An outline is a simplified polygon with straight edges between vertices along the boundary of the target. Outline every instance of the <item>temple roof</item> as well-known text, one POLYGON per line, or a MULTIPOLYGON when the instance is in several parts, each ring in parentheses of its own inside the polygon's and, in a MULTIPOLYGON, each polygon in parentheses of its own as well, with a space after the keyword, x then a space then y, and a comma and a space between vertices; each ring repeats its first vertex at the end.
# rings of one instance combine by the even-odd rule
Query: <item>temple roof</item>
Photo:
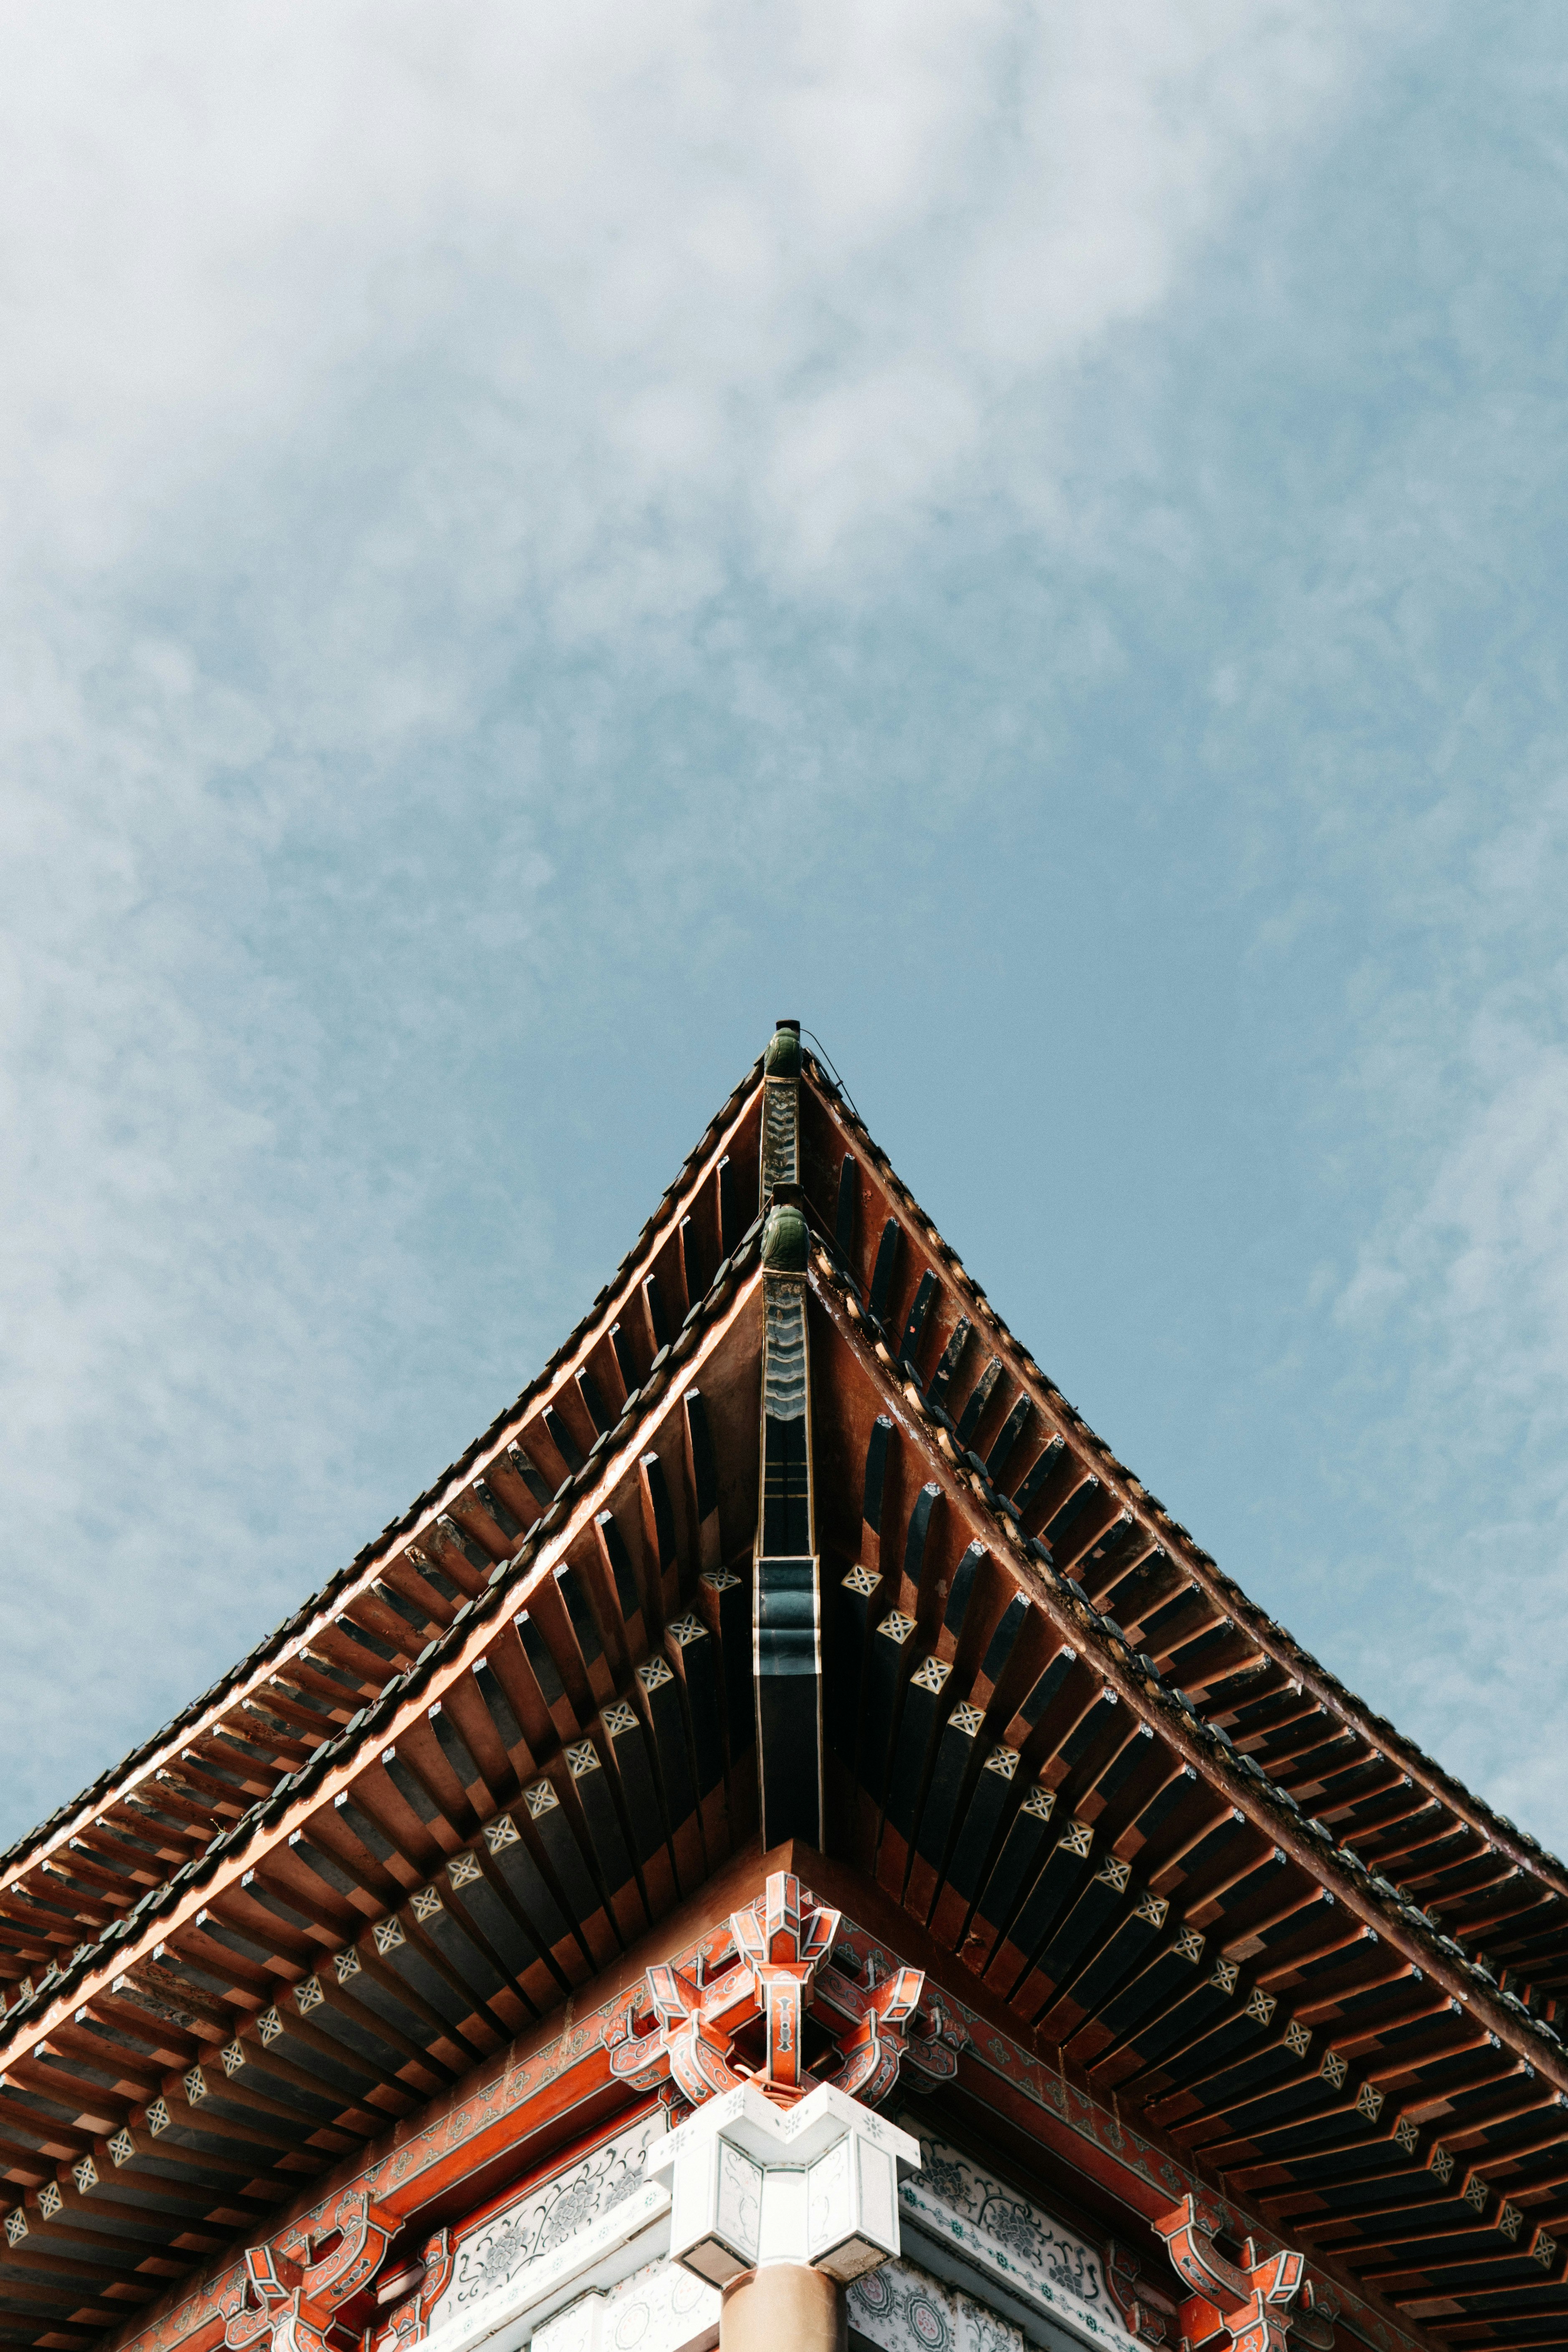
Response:
MULTIPOLYGON (((0 1853, 0 1886, 25 1865, 134 1790, 140 1776, 152 1772, 221 1708, 260 1679, 310 1627, 341 1612, 353 1594, 374 1586, 376 1572, 394 1559, 401 1541, 437 1521, 453 1499, 460 1499, 478 1465, 495 1457, 507 1436, 531 1422, 538 1426, 544 1408, 570 1381, 574 1367, 592 1359, 596 1345, 650 1272, 654 1277, 703 1177, 714 1174, 720 1141, 759 1086, 761 1056, 710 1123, 584 1317, 511 1404, 345 1568, 336 1570, 297 1610, 171 1720, 139 1743, 75 1797, 0 1853)), ((542 1446, 539 1479, 547 1491, 542 1498, 534 1487, 529 1488, 535 1517, 542 1500, 549 1499, 547 1481, 552 1471, 566 1465, 554 1439, 542 1446)))
POLYGON ((418 1503, 201 1700, 8 1856, 0 1894, 0 1966, 16 1989, 0 2029, 0 2158, 18 2195, 0 2259, 0 2340, 76 2344, 221 2242, 535 2023, 675 1914, 747 1841, 805 1838, 894 1908, 930 1977, 1100 2087, 1390 2308, 1480 2345, 1563 2341, 1537 2309, 1558 2280, 1568 2062, 1553 2021, 1568 1989, 1568 1872, 1376 1717, 1240 1591, 1097 1438, 1009 1330, 897 1178, 834 1081, 784 1034, 723 1107, 624 1264, 549 1368, 418 1503), (753 1690, 753 1581, 759 1602, 812 1586, 820 1633, 817 1752, 753 1690))

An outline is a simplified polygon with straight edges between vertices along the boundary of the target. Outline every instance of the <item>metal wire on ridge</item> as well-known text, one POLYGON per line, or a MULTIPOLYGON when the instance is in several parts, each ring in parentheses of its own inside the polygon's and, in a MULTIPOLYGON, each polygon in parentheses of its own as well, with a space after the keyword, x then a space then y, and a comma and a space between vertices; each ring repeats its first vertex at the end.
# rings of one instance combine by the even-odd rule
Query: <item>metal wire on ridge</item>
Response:
POLYGON ((801 1034, 809 1039, 816 1050, 818 1057, 832 1077, 858 1120, 864 1122, 847 1086, 815 1033, 803 1027, 801 1034))

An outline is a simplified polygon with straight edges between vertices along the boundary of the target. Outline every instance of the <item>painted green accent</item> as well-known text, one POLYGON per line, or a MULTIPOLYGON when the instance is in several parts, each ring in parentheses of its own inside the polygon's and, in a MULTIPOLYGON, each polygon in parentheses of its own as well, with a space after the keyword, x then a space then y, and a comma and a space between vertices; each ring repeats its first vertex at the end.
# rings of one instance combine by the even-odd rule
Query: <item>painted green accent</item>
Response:
POLYGON ((768 1215, 763 1236, 762 1255, 763 1265, 778 1272, 805 1272, 808 1259, 809 1235, 805 1219, 799 1208, 787 1204, 775 1206, 768 1215))
POLYGON ((780 1025, 771 1040, 764 1055, 764 1076, 773 1078, 795 1078, 800 1075, 802 1052, 798 1027, 780 1025))

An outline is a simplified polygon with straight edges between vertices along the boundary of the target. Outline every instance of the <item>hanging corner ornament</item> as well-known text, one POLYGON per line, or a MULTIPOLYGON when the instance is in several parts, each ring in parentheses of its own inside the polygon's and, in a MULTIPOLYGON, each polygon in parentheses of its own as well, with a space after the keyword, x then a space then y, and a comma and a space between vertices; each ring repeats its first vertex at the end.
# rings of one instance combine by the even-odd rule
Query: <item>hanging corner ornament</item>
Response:
POLYGON ((1153 2221, 1153 2229, 1165 2242, 1173 2268, 1193 2292, 1176 2313, 1177 2332, 1193 2352, 1284 2352, 1299 2318, 1298 2297, 1309 2324, 1300 2331, 1301 2343, 1332 2347, 1328 2303, 1320 2304, 1304 2278, 1304 2257, 1289 2248, 1260 2260, 1250 2238, 1245 2244, 1240 2265, 1228 2262, 1214 2246, 1215 2231, 1200 2214, 1191 2193, 1180 2206, 1153 2221))
POLYGON ((652 2089, 668 2078, 694 2108, 748 2082, 778 2105, 789 2105, 827 2082, 836 2091, 874 2106, 890 2093, 904 2063, 923 2084, 952 2078, 966 2034, 939 2001, 927 2004, 928 2025, 911 2032, 924 1999, 924 1972, 901 1966, 881 1979, 873 1965, 860 1981, 824 1965, 831 1951, 842 1915, 813 1903, 792 1873, 772 1874, 762 1897, 731 1916, 735 1961, 711 1979, 663 1964, 646 1971, 649 2027, 640 2033, 629 2010, 611 2037, 611 2072, 638 2089, 652 2089), (826 2035, 833 2063, 808 2069, 804 2053, 806 2021, 826 2035), (752 2064, 734 2046, 761 2021, 762 2063, 752 2064))

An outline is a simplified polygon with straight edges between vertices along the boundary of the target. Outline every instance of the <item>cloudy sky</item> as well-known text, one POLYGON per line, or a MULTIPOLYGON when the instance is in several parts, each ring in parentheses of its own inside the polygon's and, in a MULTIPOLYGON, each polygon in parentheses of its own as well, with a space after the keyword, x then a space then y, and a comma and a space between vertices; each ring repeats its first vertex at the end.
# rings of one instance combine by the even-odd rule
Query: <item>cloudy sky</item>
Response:
POLYGON ((1568 19, 1554 0, 1484 10, 1438 0, 797 0, 796 6, 403 5, 0 5, 0 1455, 7 1553, 0 1836, 25 1830, 227 1664, 406 1502, 519 1388, 584 1308, 781 1011, 821 1034, 875 1135, 1066 1392, 1246 1587, 1377 1706, 1539 1835, 1568 1842, 1568 19))

